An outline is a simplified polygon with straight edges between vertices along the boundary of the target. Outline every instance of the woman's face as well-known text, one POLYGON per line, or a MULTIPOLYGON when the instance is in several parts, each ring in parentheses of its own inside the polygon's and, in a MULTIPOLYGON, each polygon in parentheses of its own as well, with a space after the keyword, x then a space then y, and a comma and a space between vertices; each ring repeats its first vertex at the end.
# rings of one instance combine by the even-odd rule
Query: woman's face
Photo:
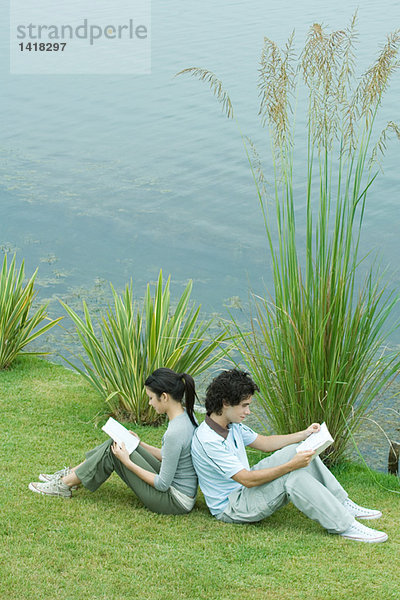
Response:
POLYGON ((149 400, 149 404, 153 407, 158 414, 164 414, 166 409, 165 404, 159 396, 149 388, 146 385, 145 389, 149 400))

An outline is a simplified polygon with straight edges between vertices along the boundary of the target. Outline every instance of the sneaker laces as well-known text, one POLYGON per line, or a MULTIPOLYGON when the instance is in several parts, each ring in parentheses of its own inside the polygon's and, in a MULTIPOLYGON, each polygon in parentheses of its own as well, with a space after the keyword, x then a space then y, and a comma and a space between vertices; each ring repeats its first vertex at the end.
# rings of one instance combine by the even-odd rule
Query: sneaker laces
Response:
POLYGON ((351 512, 354 516, 372 515, 375 513, 380 512, 374 509, 369 509, 358 505, 349 498, 347 498, 342 502, 343 506, 351 512))
POLYGON ((55 479, 59 479, 66 476, 70 473, 70 468, 69 466, 65 466, 60 470, 56 471, 53 475, 53 476, 55 479))

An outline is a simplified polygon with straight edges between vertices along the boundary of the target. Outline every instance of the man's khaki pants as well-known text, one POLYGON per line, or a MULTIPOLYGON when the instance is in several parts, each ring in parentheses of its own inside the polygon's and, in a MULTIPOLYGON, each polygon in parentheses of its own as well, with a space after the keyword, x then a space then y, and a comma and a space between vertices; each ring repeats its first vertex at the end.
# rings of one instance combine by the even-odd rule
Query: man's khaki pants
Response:
MULTIPOLYGON (((349 496, 318 456, 308 466, 291 472, 272 481, 258 486, 249 488, 243 487, 229 495, 229 505, 217 518, 223 521, 241 523, 255 522, 269 516, 290 501, 302 512, 310 518, 318 522, 331 533, 342 533, 354 522, 354 518, 341 503, 349 496)), ((297 444, 292 444, 281 449, 257 463, 251 470, 256 470, 273 467, 286 463, 293 457, 296 451, 297 444)))

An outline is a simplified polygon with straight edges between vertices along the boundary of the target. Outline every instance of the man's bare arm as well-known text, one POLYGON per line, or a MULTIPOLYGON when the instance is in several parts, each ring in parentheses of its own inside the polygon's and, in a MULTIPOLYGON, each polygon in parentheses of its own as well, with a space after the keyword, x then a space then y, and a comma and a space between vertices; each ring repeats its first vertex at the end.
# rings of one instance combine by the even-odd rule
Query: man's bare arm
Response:
POLYGON ((320 424, 314 423, 306 429, 292 434, 280 435, 274 435, 268 436, 258 435, 256 439, 250 445, 250 447, 266 452, 273 452, 293 443, 298 443, 306 439, 311 433, 316 432, 320 429, 320 424))
POLYGON ((253 470, 242 469, 231 478, 247 488, 255 487, 274 480, 292 471, 308 466, 315 451, 307 451, 305 452, 299 452, 288 462, 278 466, 268 468, 253 470))

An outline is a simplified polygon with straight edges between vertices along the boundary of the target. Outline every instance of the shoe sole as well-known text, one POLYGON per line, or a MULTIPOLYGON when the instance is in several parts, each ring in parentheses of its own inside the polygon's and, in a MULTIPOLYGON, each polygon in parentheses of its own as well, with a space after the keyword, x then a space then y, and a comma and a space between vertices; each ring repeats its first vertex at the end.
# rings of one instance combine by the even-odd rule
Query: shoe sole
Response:
POLYGON ((43 495, 57 497, 61 497, 66 499, 70 499, 72 498, 72 494, 68 496, 66 496, 59 494, 54 494, 46 492, 43 491, 36 488, 32 482, 28 485, 29 489, 35 493, 37 493, 43 495))
POLYGON ((373 520, 378 519, 382 517, 382 513, 380 512, 370 516, 366 515, 367 516, 355 516, 354 518, 358 519, 359 520, 373 520))
POLYGON ((360 537, 356 537, 340 535, 345 539, 361 542, 368 543, 381 543, 386 542, 388 538, 387 534, 385 534, 379 538, 367 539, 360 537))

